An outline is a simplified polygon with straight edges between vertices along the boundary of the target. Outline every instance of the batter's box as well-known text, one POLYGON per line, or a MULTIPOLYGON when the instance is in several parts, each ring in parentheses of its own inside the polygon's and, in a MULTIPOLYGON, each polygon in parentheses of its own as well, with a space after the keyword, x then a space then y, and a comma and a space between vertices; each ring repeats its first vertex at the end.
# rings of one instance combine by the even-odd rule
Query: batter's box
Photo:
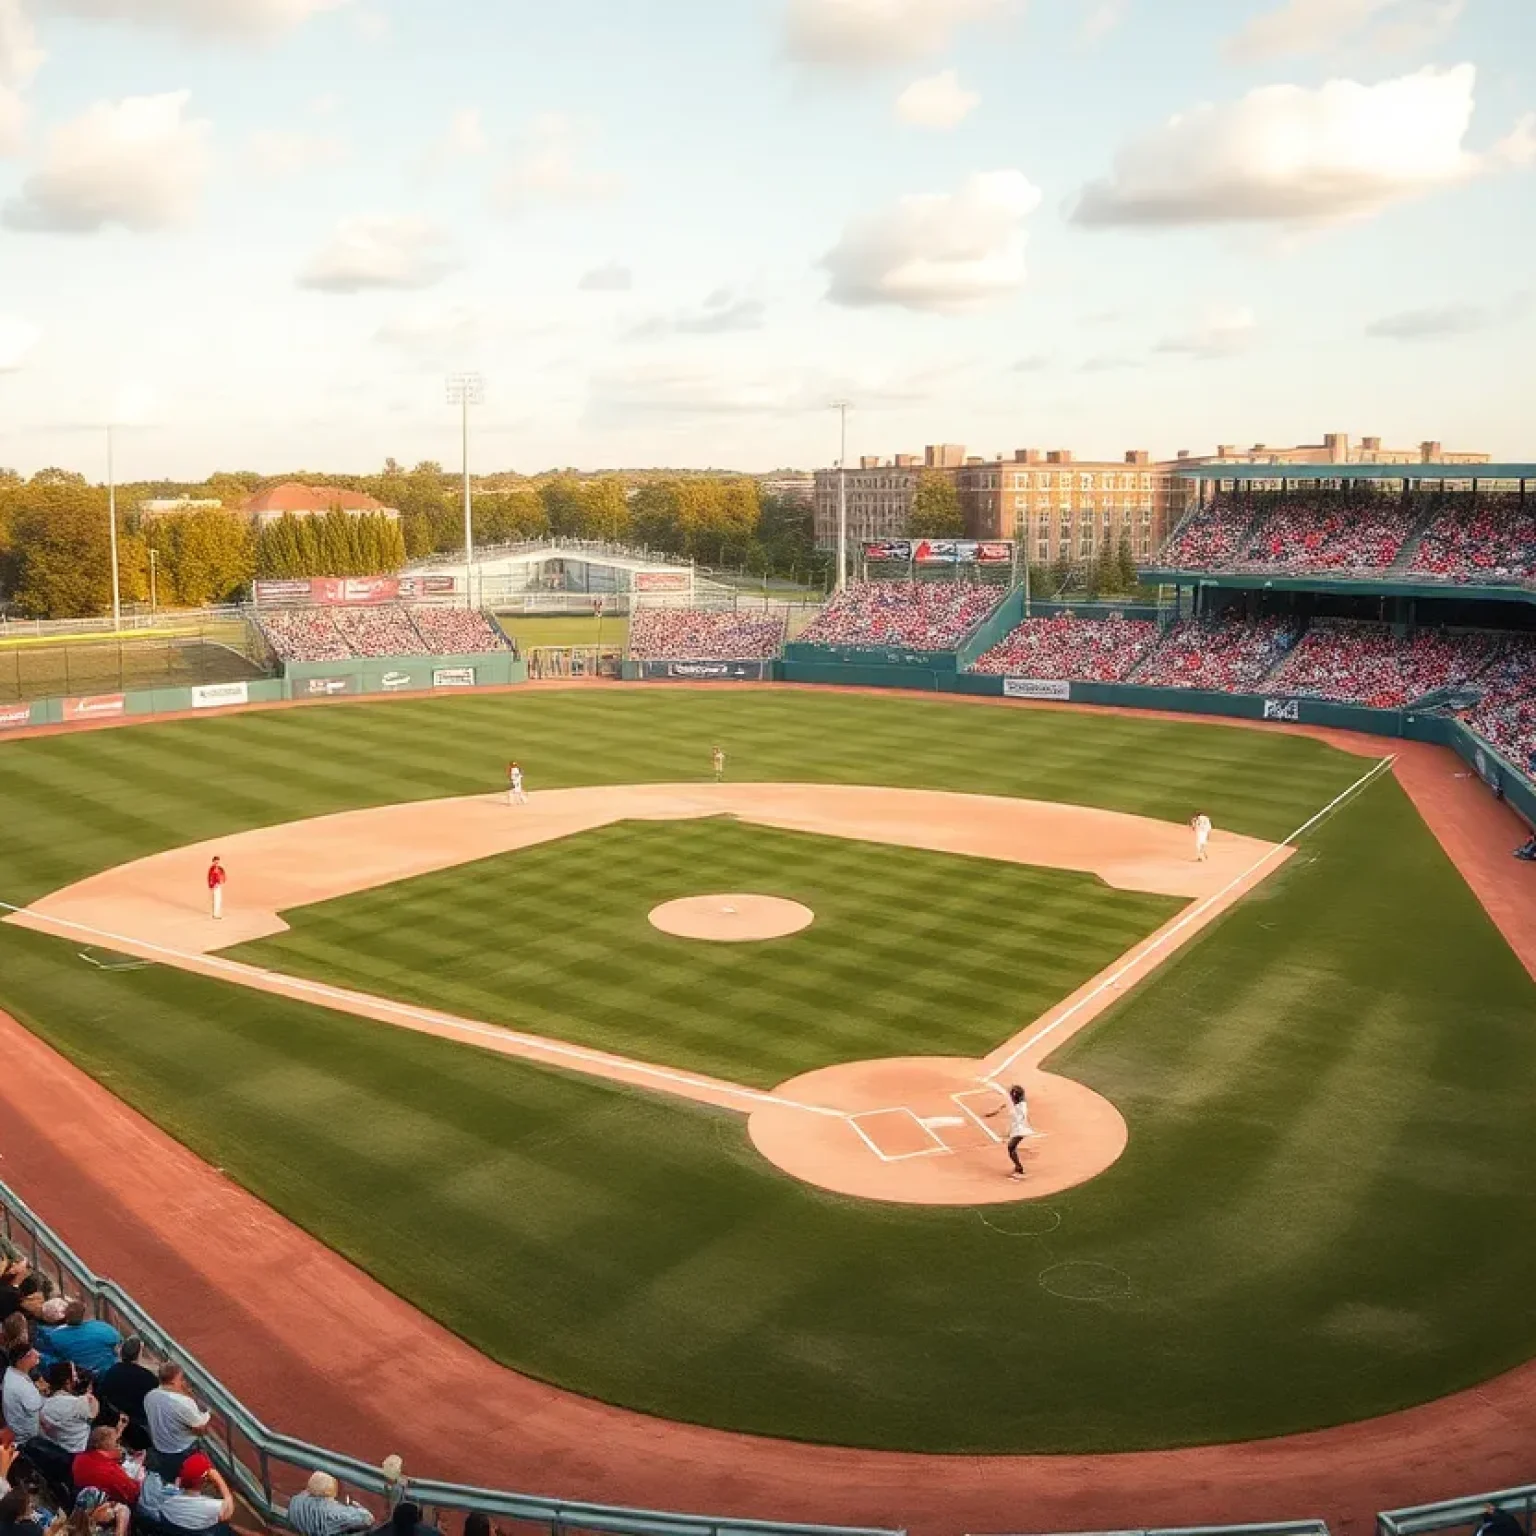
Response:
POLYGON ((947 1152, 952 1149, 930 1127, 911 1110, 905 1107, 862 1112, 848 1115, 848 1123, 873 1154, 883 1162, 895 1162, 947 1152))

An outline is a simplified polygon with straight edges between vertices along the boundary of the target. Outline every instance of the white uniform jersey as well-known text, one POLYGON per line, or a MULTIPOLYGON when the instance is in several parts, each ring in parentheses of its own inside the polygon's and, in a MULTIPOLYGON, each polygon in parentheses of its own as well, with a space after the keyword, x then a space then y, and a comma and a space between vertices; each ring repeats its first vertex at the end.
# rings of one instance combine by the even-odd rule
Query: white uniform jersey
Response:
POLYGON ((1197 839, 1202 842, 1207 840, 1212 830, 1212 823, 1209 817, 1202 814, 1196 817, 1194 821, 1194 829, 1197 839))
POLYGON ((1009 1101, 1009 1139, 1030 1135, 1031 1131, 1028 1115, 1028 1109, 1026 1100, 1009 1101))

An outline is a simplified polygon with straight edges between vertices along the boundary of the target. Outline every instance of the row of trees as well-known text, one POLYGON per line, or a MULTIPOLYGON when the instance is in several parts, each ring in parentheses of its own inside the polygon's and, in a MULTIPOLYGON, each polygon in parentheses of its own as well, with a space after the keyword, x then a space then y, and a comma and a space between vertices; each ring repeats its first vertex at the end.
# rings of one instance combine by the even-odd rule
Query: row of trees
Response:
MULTIPOLYGON (((161 483, 120 487, 117 498, 121 592, 125 604, 145 603, 151 596, 150 551, 155 553, 155 597, 162 606, 198 607, 240 599, 254 578, 367 575, 397 570, 410 561, 463 549, 463 508, 454 478, 426 462, 406 473, 396 464, 374 477, 303 477, 310 483, 364 491, 400 513, 399 519, 331 513, 306 518, 283 517, 257 533, 237 509, 261 484, 253 473, 221 474, 198 486, 161 483), (144 519, 136 510, 142 500, 179 495, 223 500, 226 509, 204 508, 144 519)), ((564 474, 507 489, 476 491, 472 502, 476 547, 554 536, 647 546, 697 563, 817 580, 825 573, 828 560, 813 549, 810 508, 762 495, 756 481, 742 477, 682 475, 647 479, 632 495, 620 476, 587 478, 564 474)), ((69 471, 45 469, 27 481, 0 469, 0 594, 24 615, 49 618, 95 615, 110 610, 111 588, 107 492, 69 471)))

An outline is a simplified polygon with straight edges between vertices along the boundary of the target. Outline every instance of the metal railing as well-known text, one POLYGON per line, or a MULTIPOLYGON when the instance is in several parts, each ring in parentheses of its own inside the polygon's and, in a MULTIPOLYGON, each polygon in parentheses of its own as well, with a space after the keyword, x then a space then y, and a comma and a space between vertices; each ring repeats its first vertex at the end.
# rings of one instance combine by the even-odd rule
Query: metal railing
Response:
POLYGON ((1525 1485, 1520 1487, 1378 1513, 1376 1523, 1378 1536, 1417 1536, 1422 1533, 1475 1528, 1483 1520, 1485 1506, 1490 1503, 1520 1519, 1529 1536, 1536 1511, 1536 1485, 1525 1485))
POLYGON ((146 1363, 179 1362, 195 1395, 206 1405, 213 1419, 202 1444, 241 1500, 268 1526, 282 1526, 289 1496, 303 1488, 313 1471, 324 1471, 336 1478, 343 1490, 382 1518, 406 1496, 441 1528, 444 1515, 482 1512, 497 1520, 543 1527, 555 1536, 568 1532, 610 1533, 614 1536, 906 1536, 906 1531, 867 1527, 840 1527, 696 1515, 557 1499, 415 1477, 390 1479, 382 1468, 271 1430, 115 1282, 101 1277, 7 1185, 0 1181, 0 1229, 8 1246, 30 1258, 34 1271, 92 1305, 96 1316, 143 1340, 146 1363))
MULTIPOLYGON (((1316 1519, 1295 1521, 1242 1524, 1155 1528, 1137 1528, 1109 1531, 1054 1533, 1054 1536, 1329 1536, 1329 1530, 1325 1522, 1316 1519)), ((1052 1533, 1030 1533, 1030 1536, 1052 1536, 1052 1533)))

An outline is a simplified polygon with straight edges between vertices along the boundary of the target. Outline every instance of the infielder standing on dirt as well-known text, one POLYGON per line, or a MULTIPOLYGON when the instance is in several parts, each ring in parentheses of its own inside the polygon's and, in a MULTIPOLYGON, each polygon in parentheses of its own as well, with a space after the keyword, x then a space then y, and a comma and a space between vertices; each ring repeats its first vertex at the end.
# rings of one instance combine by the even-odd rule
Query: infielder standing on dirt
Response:
POLYGON ((1207 843, 1212 830, 1212 822, 1208 815, 1201 811, 1192 819, 1190 824, 1195 834, 1195 859, 1202 862, 1207 860, 1207 843))
POLYGON ((1006 1091, 1004 1104, 987 1113, 987 1118, 993 1118, 1007 1109, 1009 1116, 1009 1132, 1006 1150, 1014 1168, 1009 1177, 1015 1180, 1022 1180, 1026 1175, 1018 1154, 1019 1145, 1024 1138, 1033 1134, 1028 1117, 1028 1109, 1025 1091, 1021 1085, 1014 1084, 1006 1091))
POLYGON ((210 900, 211 916, 215 919, 222 919, 223 891, 228 876, 219 856, 215 855, 212 859, 206 877, 210 900))
POLYGON ((712 748, 711 757, 714 781, 718 783, 722 781, 725 769, 725 755, 722 748, 717 745, 712 748))
POLYGON ((515 760, 508 765, 508 805, 527 804, 523 786, 523 775, 519 763, 515 760))

